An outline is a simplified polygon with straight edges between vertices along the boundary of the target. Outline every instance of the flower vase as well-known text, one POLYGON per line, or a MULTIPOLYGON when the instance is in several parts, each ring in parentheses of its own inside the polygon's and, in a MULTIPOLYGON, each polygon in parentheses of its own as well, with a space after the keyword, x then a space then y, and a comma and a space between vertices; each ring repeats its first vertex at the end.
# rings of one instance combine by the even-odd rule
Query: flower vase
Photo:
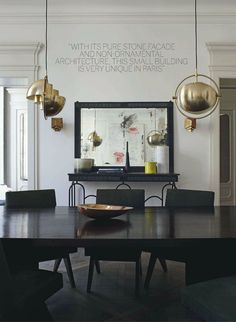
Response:
POLYGON ((169 146, 165 145, 161 145, 156 147, 156 159, 158 166, 158 173, 169 173, 169 146))

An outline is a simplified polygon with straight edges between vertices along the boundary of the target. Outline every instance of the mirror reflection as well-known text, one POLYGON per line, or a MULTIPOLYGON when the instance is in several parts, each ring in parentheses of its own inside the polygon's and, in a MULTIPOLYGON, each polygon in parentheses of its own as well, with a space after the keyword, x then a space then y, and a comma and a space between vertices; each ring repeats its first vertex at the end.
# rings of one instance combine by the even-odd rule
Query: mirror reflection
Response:
POLYGON ((77 123, 75 134, 75 157, 94 159, 95 166, 125 166, 125 160, 127 145, 128 141, 130 166, 139 167, 143 167, 145 161, 152 161, 157 162, 159 146, 164 148, 168 164, 169 162, 169 150, 171 133, 169 123, 169 111, 166 105, 160 103, 157 108, 154 104, 149 103, 147 107, 140 108, 137 103, 133 103, 134 106, 127 108, 114 106, 118 103, 110 108, 101 104, 97 108, 98 103, 77 103, 75 113, 75 124, 77 123))

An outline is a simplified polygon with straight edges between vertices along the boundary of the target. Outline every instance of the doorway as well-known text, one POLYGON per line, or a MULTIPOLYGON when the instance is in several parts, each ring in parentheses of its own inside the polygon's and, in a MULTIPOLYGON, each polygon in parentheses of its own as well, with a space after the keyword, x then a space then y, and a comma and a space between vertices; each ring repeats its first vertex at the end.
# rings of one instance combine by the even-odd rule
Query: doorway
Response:
POLYGON ((4 170, 5 183, 11 188, 16 191, 27 190, 28 186, 28 119, 26 95, 27 88, 23 87, 19 88, 15 87, 5 87, 5 97, 4 101, 5 109, 5 116, 4 147, 5 145, 4 154, 5 165, 4 170))
MULTIPOLYGON (((27 88, 37 79, 39 79, 38 72, 40 66, 39 61, 39 52, 43 46, 42 43, 37 42, 4 42, 0 43, 0 55, 1 59, 0 72, 0 87, 10 88, 23 87, 27 88), (11 82, 7 84, 5 81, 11 82)), ((32 101, 28 101, 24 98, 25 103, 27 104, 28 132, 30 134, 28 137, 28 179, 28 189, 38 189, 38 114, 37 109, 34 108, 34 104, 32 101)), ((1 128, 1 109, 0 111, 0 132, 1 128)), ((0 153, 0 169, 2 160, 0 153)), ((0 137, 0 150, 1 148, 1 135, 0 137)), ((0 99, 0 110, 2 104, 0 99)))
POLYGON ((236 147, 235 149, 236 143, 236 78, 221 78, 220 81, 221 100, 220 113, 220 205, 235 205, 236 203, 236 147))
POLYGON ((27 87, 23 85, 26 81, 24 79, 15 81, 11 78, 1 79, 1 83, 5 85, 0 87, 1 115, 1 128, 0 126, 1 134, 1 144, 0 146, 1 150, 0 175, 1 185, 5 185, 10 188, 17 191, 20 190, 26 190, 28 187, 28 119, 26 95, 27 87))

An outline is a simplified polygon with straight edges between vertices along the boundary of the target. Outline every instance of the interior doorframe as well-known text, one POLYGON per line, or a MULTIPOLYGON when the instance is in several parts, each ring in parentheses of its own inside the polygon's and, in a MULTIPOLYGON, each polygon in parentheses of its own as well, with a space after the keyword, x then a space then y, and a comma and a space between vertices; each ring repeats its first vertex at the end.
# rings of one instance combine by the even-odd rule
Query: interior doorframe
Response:
MULTIPOLYGON (((209 67, 211 76, 216 82, 219 87, 220 79, 223 78, 236 78, 236 42, 227 43, 223 42, 211 42, 206 44, 210 54, 210 63, 209 67)), ((210 167, 211 171, 210 176, 210 186, 211 190, 215 191, 215 204, 220 206, 220 108, 217 108, 215 112, 211 116, 211 120, 210 124, 211 128, 210 147, 210 167)))
MULTIPOLYGON (((39 68, 38 59, 39 53, 42 47, 42 43, 37 42, 27 43, 0 43, 0 55, 1 59, 0 70, 0 78, 27 78, 29 85, 34 82, 38 78, 38 74, 39 68)), ((28 112, 28 131, 29 135, 28 140, 28 189, 38 189, 38 110, 34 107, 34 103, 30 101, 27 102, 28 112)))

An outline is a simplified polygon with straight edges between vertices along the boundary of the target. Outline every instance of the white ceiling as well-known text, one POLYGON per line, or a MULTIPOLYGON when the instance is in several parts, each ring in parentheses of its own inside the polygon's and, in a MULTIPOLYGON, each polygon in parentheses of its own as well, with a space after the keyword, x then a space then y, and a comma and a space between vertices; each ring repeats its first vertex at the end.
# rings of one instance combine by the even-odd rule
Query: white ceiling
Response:
MULTIPOLYGON (((62 23, 85 23, 89 22, 98 23, 110 22, 115 23, 137 23, 167 23, 171 22, 188 23, 194 23, 192 18, 194 11, 194 0, 48 0, 48 12, 49 22, 62 23)), ((37 23, 44 23, 45 9, 45 0, 0 0, 0 24, 37 23)), ((236 0, 198 0, 198 11, 199 23, 236 23, 236 0)))
MULTIPOLYGON (((194 7, 194 0, 117 0, 52 0, 48 0, 49 10, 58 11, 70 12, 75 9, 78 10, 91 10, 98 11, 107 10, 111 11, 122 10, 122 11, 129 10, 140 11, 145 9, 148 12, 157 11, 169 13, 170 12, 187 12, 191 13, 194 7)), ((22 12, 34 12, 34 14, 41 12, 45 6, 45 0, 0 0, 0 13, 3 14, 13 15, 22 12)), ((220 13, 223 12, 236 12, 236 0, 197 0, 198 7, 198 11, 203 13, 208 12, 220 13)))

